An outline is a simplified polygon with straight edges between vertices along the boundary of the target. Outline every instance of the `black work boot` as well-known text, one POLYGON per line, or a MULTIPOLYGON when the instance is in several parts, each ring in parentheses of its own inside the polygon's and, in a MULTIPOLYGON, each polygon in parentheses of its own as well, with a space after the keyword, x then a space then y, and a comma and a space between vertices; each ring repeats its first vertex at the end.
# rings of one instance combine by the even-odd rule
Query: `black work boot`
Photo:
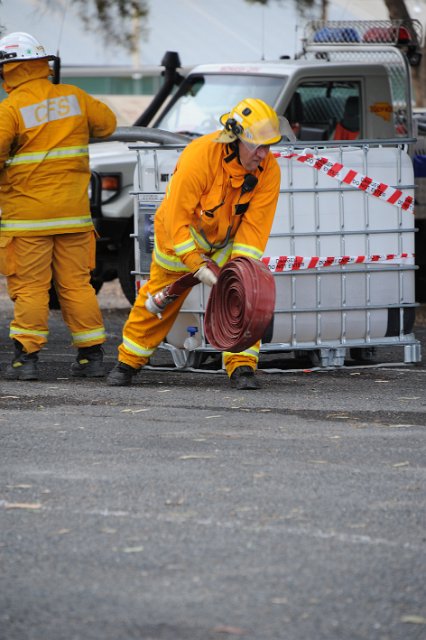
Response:
POLYGON ((14 340, 15 346, 15 356, 10 365, 6 369, 4 376, 6 379, 13 380, 20 380, 25 381, 38 380, 39 378, 37 362, 38 364, 38 352, 28 353, 25 352, 22 345, 16 340, 14 340))
POLYGON ((241 390, 254 390, 259 389, 260 385, 259 384, 255 377, 255 370, 248 366, 240 366, 235 369, 230 378, 231 386, 234 388, 241 390))
POLYGON ((138 373, 139 369, 136 369, 122 362, 118 362, 115 366, 110 372, 107 378, 108 385, 113 386, 126 386, 131 385, 133 377, 138 373))
POLYGON ((101 345, 94 345, 94 346, 83 348, 79 348, 76 362, 72 363, 71 368, 71 375, 74 377, 101 377, 105 376, 105 371, 103 361, 103 350, 101 345))

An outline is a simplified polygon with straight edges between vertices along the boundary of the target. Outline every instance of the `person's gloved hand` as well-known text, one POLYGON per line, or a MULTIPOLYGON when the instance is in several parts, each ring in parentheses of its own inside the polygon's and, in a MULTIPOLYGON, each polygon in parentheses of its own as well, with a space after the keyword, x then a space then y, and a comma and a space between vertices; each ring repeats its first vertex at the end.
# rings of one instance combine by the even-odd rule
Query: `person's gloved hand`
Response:
POLYGON ((204 284, 211 287, 217 283, 218 279, 214 272, 206 265, 202 265, 193 275, 204 284))

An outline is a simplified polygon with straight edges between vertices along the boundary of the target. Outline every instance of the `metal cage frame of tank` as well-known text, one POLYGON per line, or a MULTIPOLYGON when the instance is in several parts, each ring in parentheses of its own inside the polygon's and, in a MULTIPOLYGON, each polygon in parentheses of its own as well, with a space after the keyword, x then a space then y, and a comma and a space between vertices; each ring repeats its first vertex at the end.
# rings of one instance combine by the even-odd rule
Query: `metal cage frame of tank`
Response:
MULTIPOLYGON (((339 368, 344 366, 347 349, 362 349, 366 351, 379 348, 390 349, 396 347, 403 349, 403 362, 407 364, 421 361, 421 347, 413 332, 404 333, 404 328, 410 313, 414 318, 415 308, 419 305, 414 301, 404 301, 404 273, 411 272, 414 281, 415 264, 404 263, 400 264, 369 264, 326 267, 328 273, 338 274, 342 281, 341 291, 345 291, 345 278, 356 270, 365 274, 366 297, 365 304, 357 307, 349 303, 342 297, 340 307, 329 309, 323 306, 318 298, 311 307, 298 308, 295 302, 296 279, 305 278, 308 272, 285 272, 273 275, 291 279, 291 308, 276 307, 274 314, 286 314, 290 317, 293 328, 292 338, 286 343, 262 343, 259 354, 282 353, 307 354, 312 368, 339 368), (391 307, 397 335, 375 338, 370 335, 370 318, 380 307, 369 302, 369 283, 378 271, 397 274, 398 287, 397 304, 383 304, 383 310, 391 307), (315 341, 298 342, 295 327, 297 316, 315 313, 317 325, 315 341), (345 335, 345 323, 349 312, 360 311, 365 315, 365 334, 362 339, 348 340, 345 335), (323 340, 321 336, 324 316, 331 312, 341 313, 341 334, 339 340, 323 340)), ((156 209, 162 200, 167 176, 161 176, 159 154, 167 150, 176 151, 176 156, 185 147, 178 145, 157 146, 131 145, 137 151, 137 163, 135 173, 135 188, 133 192, 135 207, 135 227, 133 236, 135 241, 135 268, 134 275, 142 280, 146 279, 149 269, 151 248, 146 244, 147 216, 152 220, 156 209), (142 173, 143 159, 147 159, 147 154, 152 154, 152 172, 154 176, 154 190, 144 190, 142 173), (141 235, 142 224, 144 229, 141 235)), ((179 314, 198 315, 200 346, 191 351, 177 347, 165 341, 159 347, 170 351, 176 368, 197 370, 206 354, 219 353, 206 342, 204 331, 204 318, 208 295, 208 288, 198 284, 190 293, 191 307, 182 309, 179 314)), ((351 141, 350 148, 360 148, 365 156, 368 168, 368 150, 379 147, 394 147, 401 155, 414 140, 408 139, 403 142, 396 140, 351 141)), ((313 194, 317 199, 323 191, 342 193, 357 189, 334 181, 325 189, 312 185, 303 190, 290 187, 285 190, 290 200, 302 191, 313 194)), ((334 142, 321 142, 320 146, 310 146, 310 150, 316 154, 325 155, 328 147, 347 149, 348 145, 334 142)), ((398 234, 398 245, 402 245, 402 237, 411 234, 414 245, 415 222, 411 228, 405 229, 399 223, 396 228, 382 231, 398 234)), ((414 183, 402 184, 401 177, 393 186, 406 190, 414 190, 414 183)), ((284 149, 290 152, 306 149, 306 144, 298 143, 284 149)), ((319 284, 325 270, 320 267, 314 271, 316 280, 319 284)), ((369 196, 363 193, 367 215, 369 196)), ((403 212, 399 209, 399 221, 403 212)), ((321 290, 318 283, 317 291, 321 290)), ((278 151, 280 147, 273 148, 278 151)))

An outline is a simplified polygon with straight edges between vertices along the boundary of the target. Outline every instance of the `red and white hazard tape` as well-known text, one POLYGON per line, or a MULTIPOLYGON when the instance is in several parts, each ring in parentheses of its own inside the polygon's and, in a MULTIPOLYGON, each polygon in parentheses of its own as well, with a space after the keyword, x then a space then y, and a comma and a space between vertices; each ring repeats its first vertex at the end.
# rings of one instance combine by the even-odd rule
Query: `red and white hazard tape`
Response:
POLYGON ((414 264, 415 253, 400 253, 398 254, 378 254, 354 256, 332 256, 326 257, 312 256, 308 257, 300 256, 274 256, 272 257, 264 256, 261 261, 267 266, 270 272, 278 272, 312 269, 344 265, 375 263, 397 263, 414 264))
POLYGON ((279 158, 296 158, 296 160, 324 173, 328 176, 344 183, 355 187, 394 206, 400 207, 404 210, 414 213, 414 198, 410 195, 404 194, 404 192, 377 181, 354 170, 346 168, 340 163, 334 162, 324 157, 305 152, 299 153, 273 152, 274 157, 279 158))

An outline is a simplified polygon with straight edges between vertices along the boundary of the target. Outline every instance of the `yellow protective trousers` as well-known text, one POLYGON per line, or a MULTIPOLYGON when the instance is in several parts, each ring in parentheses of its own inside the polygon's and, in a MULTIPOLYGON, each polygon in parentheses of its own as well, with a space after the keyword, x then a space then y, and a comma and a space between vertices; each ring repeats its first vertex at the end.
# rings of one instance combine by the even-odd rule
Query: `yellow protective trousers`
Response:
POLYGON ((14 304, 14 317, 10 326, 10 337, 20 342, 26 352, 31 353, 39 350, 48 340, 49 292, 53 278, 60 305, 63 318, 71 333, 73 345, 77 347, 88 347, 103 343, 105 339, 105 331, 95 291, 90 282, 90 271, 94 268, 95 258, 95 237, 93 231, 41 236, 23 236, 11 238, 8 253, 7 283, 9 295, 14 304))
MULTIPOLYGON (((164 340, 171 329, 190 290, 185 292, 165 307, 160 319, 145 308, 145 303, 148 298, 148 294, 153 295, 172 283, 182 276, 183 272, 171 272, 164 269, 153 261, 151 265, 150 278, 140 290, 134 305, 124 326, 122 344, 118 347, 119 361, 137 369, 147 364, 159 344, 164 340)), ((260 342, 242 353, 224 353, 224 365, 229 377, 238 366, 249 366, 255 369, 257 365, 260 342)))

